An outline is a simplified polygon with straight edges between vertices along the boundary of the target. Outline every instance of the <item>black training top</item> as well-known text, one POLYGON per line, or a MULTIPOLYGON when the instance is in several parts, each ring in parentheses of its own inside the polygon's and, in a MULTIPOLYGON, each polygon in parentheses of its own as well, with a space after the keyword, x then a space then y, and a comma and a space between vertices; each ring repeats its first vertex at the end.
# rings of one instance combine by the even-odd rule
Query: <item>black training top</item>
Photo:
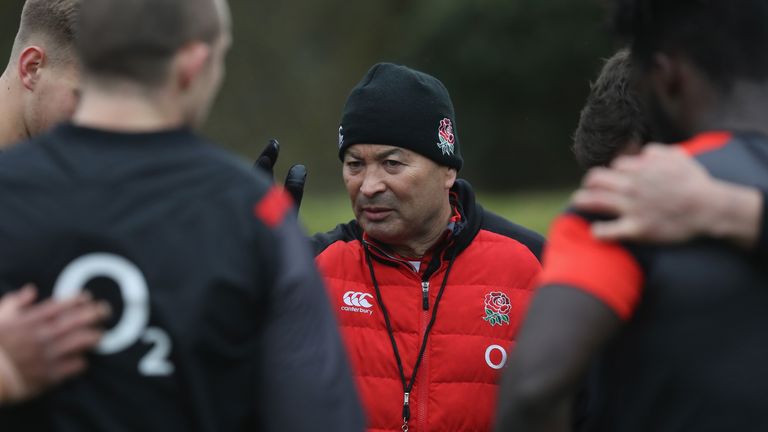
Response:
MULTIPOLYGON (((621 332, 607 347, 600 360, 600 382, 591 431, 768 431, 768 416, 764 396, 768 382, 768 266, 762 256, 715 240, 702 238, 677 246, 657 247, 598 242, 590 233, 588 216, 571 213, 559 218, 554 225, 544 257, 543 283, 581 289, 600 300, 626 322, 621 332)), ((768 138, 761 135, 711 132, 699 135, 681 146, 718 178, 768 190, 768 138)))
POLYGON ((364 424, 337 328, 307 241, 297 226, 290 198, 235 158, 185 129, 143 134, 115 133, 64 125, 50 133, 17 146, 0 157, 0 294, 27 281, 35 282, 45 296, 69 297, 84 288, 109 301, 115 316, 86 373, 33 402, 0 410, 1 431, 149 431, 361 430, 364 424))

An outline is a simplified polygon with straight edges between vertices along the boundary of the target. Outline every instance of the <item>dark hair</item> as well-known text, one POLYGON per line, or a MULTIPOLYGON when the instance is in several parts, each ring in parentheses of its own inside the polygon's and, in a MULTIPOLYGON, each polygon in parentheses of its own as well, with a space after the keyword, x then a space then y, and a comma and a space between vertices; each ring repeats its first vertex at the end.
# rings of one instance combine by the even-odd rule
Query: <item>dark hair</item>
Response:
POLYGON ((20 44, 28 42, 33 35, 41 35, 56 46, 48 51, 49 57, 56 59, 71 59, 71 48, 74 42, 77 16, 80 4, 80 0, 27 0, 24 5, 22 11, 16 48, 20 48, 20 44))
POLYGON ((617 0, 614 20, 617 33, 631 42, 633 55, 641 65, 648 65, 654 53, 659 51, 684 55, 698 67, 719 87, 727 90, 736 79, 764 80, 768 75, 768 2, 760 0, 617 0))
POLYGON ((644 145, 648 138, 648 127, 644 111, 632 85, 632 64, 628 50, 623 48, 606 61, 597 80, 593 83, 586 103, 581 112, 578 126, 574 135, 573 151, 579 164, 586 169, 596 166, 606 165, 622 150, 633 141, 644 145))
POLYGON ((170 60, 175 52, 185 44, 192 41, 213 42, 221 31, 221 17, 214 0, 82 0, 82 8, 79 18, 76 45, 84 71, 89 76, 104 79, 126 80, 149 86, 162 83, 170 60))

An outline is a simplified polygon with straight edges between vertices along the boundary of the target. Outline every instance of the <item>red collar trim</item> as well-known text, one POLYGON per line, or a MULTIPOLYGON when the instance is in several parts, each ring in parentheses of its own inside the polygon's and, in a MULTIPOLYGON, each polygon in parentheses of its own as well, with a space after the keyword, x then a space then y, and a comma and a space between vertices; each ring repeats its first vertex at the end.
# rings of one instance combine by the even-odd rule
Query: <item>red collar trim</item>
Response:
POLYGON ((680 147, 690 156, 696 156, 700 154, 716 150, 725 146, 731 141, 733 135, 729 132, 719 131, 712 131, 699 134, 687 141, 680 144, 680 147))
POLYGON ((457 203, 459 202, 459 198, 456 192, 450 191, 450 200, 453 214, 449 220, 448 230, 450 229, 452 224, 458 223, 462 221, 462 217, 459 211, 457 203))

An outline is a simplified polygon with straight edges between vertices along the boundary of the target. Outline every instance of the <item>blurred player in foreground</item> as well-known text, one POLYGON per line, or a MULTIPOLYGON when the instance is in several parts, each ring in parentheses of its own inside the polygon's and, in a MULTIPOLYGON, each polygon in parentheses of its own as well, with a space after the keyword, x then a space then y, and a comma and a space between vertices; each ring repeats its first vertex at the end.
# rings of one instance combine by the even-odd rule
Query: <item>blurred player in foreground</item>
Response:
POLYGON ((290 199, 238 160, 192 131, 204 121, 224 74, 224 58, 230 43, 229 10, 224 0, 84 0, 80 12, 76 45, 82 68, 81 100, 72 122, 7 151, 0 159, 0 280, 6 287, 32 280, 44 294, 63 299, 73 297, 85 287, 97 297, 106 297, 115 312, 115 323, 102 338, 87 372, 40 398, 0 411, 2 429, 31 431, 134 430, 148 431, 331 430, 358 431, 364 425, 341 342, 306 240, 297 227, 290 199))
MULTIPOLYGON (((692 430, 766 430, 768 422, 759 397, 768 383, 768 350, 762 342, 768 321, 768 277, 764 264, 727 241, 702 237, 671 248, 601 242, 594 237, 589 224, 600 216, 570 211, 555 222, 544 257, 543 285, 533 302, 505 380, 496 430, 539 431, 567 430, 571 397, 595 356, 600 360, 596 416, 589 430, 605 431, 692 430)), ((768 107, 768 71, 766 9, 761 1, 725 2, 637 0, 618 2, 618 29, 632 41, 632 55, 653 136, 668 142, 683 142, 678 148, 694 157, 715 178, 765 190, 768 186, 768 141, 763 117, 768 107)))

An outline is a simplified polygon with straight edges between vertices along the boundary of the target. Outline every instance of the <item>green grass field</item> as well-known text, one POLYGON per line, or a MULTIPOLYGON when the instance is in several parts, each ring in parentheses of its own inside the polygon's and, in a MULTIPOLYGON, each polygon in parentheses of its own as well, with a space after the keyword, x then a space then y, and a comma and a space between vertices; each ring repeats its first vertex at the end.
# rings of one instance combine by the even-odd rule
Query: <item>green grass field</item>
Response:
MULTIPOLYGON (((502 194, 478 193, 478 200, 485 208, 493 211, 517 223, 539 232, 545 235, 553 218, 566 207, 571 190, 548 190, 502 194)), ((339 223, 346 222, 354 218, 347 195, 337 195, 306 195, 303 200, 300 212, 300 217, 309 234, 329 230, 339 223)))

